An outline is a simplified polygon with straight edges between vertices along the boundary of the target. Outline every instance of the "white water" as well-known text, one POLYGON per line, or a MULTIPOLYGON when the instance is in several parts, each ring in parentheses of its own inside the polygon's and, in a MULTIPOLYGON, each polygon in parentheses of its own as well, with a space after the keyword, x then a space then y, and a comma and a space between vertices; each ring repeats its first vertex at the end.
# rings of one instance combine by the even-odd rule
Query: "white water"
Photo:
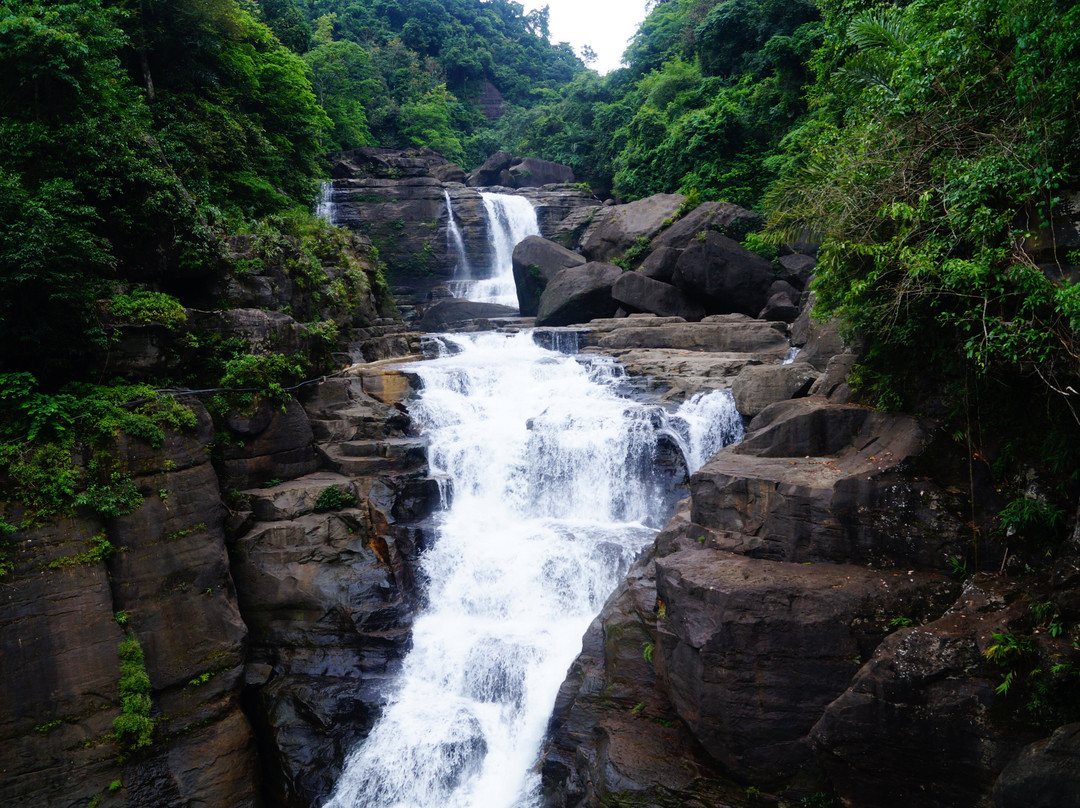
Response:
POLYGON ((654 538, 664 486, 655 466, 659 436, 677 432, 695 464, 735 438, 705 423, 731 400, 728 392, 696 397, 670 418, 660 409, 619 398, 613 391, 622 370, 608 357, 571 357, 538 348, 529 334, 488 334, 440 336, 448 349, 438 359, 408 366, 422 378, 423 390, 410 406, 410 413, 429 438, 431 472, 451 478, 452 502, 441 515, 434 544, 421 559, 427 582, 427 607, 414 624, 412 651, 405 661, 397 690, 369 737, 353 751, 327 808, 530 808, 538 802, 535 766, 556 693, 579 650, 583 633, 636 555, 654 538))
POLYGON ((477 301, 495 303, 514 307, 518 306, 512 266, 512 254, 516 245, 530 235, 540 235, 539 227, 535 209, 529 200, 521 196, 488 192, 480 192, 485 210, 491 262, 480 278, 459 277, 449 283, 449 288, 455 296, 477 301))
POLYGON ((471 278, 472 271, 467 255, 463 235, 454 215, 452 201, 449 190, 444 189, 444 195, 447 211, 447 244, 448 252, 454 256, 454 276, 464 280, 471 278))
POLYGON ((315 215, 332 225, 335 217, 334 204, 332 196, 333 190, 332 183, 327 181, 321 184, 321 188, 320 199, 316 206, 315 215))

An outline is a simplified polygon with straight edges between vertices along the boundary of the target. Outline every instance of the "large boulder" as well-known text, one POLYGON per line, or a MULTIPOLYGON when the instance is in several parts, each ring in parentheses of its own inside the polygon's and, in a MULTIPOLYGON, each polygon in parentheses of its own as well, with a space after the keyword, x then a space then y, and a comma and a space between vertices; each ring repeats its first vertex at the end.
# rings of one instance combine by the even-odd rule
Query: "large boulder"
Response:
POLYGON ((1080 808, 1080 724, 1073 723, 1058 728, 1050 737, 1029 746, 1007 767, 998 779, 994 789, 995 805, 999 808, 1080 808))
POLYGON ((513 154, 507 151, 500 150, 488 158, 481 166, 469 173, 466 183, 471 187, 481 187, 498 185, 502 184, 502 172, 507 171, 514 158, 513 154))
POLYGON ((613 316, 618 307, 611 295, 612 286, 622 273, 622 269, 612 264, 591 262, 581 266, 565 269, 558 273, 552 282, 548 284, 540 298, 536 322, 537 326, 560 326, 586 322, 593 319, 613 316))
POLYGON ((423 332, 440 332, 459 324, 473 320, 517 316, 517 311, 511 307, 498 304, 473 301, 457 298, 450 298, 439 301, 426 310, 418 325, 423 332))
POLYGON ((516 246, 513 253, 513 272, 521 316, 536 316, 540 297, 546 287, 560 271, 567 268, 584 265, 587 261, 580 255, 540 236, 529 236, 516 246))
POLYGON ((535 158, 519 158, 510 165, 508 170, 513 179, 513 187, 517 188, 530 187, 538 187, 550 184, 562 184, 573 183, 575 179, 574 172, 569 166, 535 158))
POLYGON ((794 562, 859 562, 945 570, 949 556, 963 557, 971 543, 971 531, 957 515, 965 511, 952 483, 970 483, 949 476, 965 472, 943 456, 930 458, 938 432, 932 422, 809 397, 771 404, 752 421, 743 443, 720 451, 691 478, 693 522, 716 531, 720 546, 757 557, 794 562), (929 482, 919 470, 930 466, 945 485, 929 482))
MULTIPOLYGON (((708 547, 693 547, 656 559, 657 599, 665 605, 666 618, 657 624, 655 663, 677 712, 708 753, 736 778, 770 788, 784 785, 801 770, 815 766, 808 736, 822 712, 842 693, 863 662, 891 630, 890 619, 899 616, 917 620, 938 612, 953 600, 952 584, 944 575, 877 571, 860 565, 777 563, 735 555, 708 547)), ((881 804, 868 800, 851 804, 881 804)))
POLYGON ((729 235, 737 234, 756 225, 762 216, 727 202, 708 202, 699 206, 678 220, 654 239, 651 252, 639 268, 646 276, 670 283, 677 262, 682 253, 698 235, 710 230, 716 230, 729 235))
POLYGON ((591 261, 608 261, 621 255, 641 239, 653 239, 676 213, 680 205, 686 200, 681 194, 658 194, 631 203, 600 208, 583 238, 582 251, 591 261))
POLYGON ((706 315, 704 307, 697 301, 683 294, 673 286, 647 277, 639 272, 627 272, 618 278, 612 288, 612 297, 628 311, 639 313, 652 313, 661 316, 677 316, 689 321, 698 321, 706 315))
POLYGON ((768 292, 776 277, 771 263, 745 248, 734 240, 714 231, 708 231, 703 238, 697 236, 678 258, 672 277, 672 283, 686 294, 700 297, 710 311, 743 313, 752 316, 758 315, 768 300, 768 292))

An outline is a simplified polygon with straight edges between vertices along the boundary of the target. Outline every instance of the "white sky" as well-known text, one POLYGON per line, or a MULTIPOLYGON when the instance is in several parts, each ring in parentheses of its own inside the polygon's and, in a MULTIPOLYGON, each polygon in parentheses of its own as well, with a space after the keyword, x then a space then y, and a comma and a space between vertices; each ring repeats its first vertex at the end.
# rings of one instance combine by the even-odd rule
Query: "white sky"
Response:
POLYGON ((591 67, 601 73, 606 73, 620 66, 622 54, 640 22, 644 19, 646 0, 522 0, 527 11, 548 5, 550 9, 549 22, 552 42, 568 42, 580 56, 580 48, 585 45, 591 46, 599 58, 591 67))

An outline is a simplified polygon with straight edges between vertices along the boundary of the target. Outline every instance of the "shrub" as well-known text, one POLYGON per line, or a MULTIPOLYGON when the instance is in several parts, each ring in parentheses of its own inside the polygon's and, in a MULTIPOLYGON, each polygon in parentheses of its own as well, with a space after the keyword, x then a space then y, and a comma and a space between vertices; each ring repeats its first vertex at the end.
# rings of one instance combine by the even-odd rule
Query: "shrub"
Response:
POLYGON ((338 487, 331 486, 323 490, 316 501, 315 508, 316 512, 334 511, 349 507, 356 505, 356 499, 353 494, 338 487))

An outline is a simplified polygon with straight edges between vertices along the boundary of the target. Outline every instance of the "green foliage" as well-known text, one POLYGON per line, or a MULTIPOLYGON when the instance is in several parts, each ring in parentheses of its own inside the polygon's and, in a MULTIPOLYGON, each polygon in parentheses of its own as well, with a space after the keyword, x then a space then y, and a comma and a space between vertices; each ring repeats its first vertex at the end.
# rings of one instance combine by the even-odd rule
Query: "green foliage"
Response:
POLYGON ((52 561, 47 565, 47 569, 61 569, 77 565, 93 565, 104 561, 112 554, 113 548, 104 531, 92 536, 90 548, 83 552, 74 556, 61 557, 52 561))
POLYGON ((1017 538, 1021 543, 1028 545, 1049 555, 1056 545, 1064 524, 1064 510, 1042 499, 1032 496, 1021 496, 1009 502, 999 513, 999 534, 1007 539, 1017 538))
POLYGON ((290 395, 288 386, 297 383, 303 371, 301 356, 287 357, 280 354, 261 355, 245 354, 225 362, 225 371, 220 381, 220 386, 231 391, 214 397, 215 406, 222 411, 233 409, 249 409, 264 401, 279 404, 283 408, 290 395))
POLYGON ((183 306, 173 297, 163 293, 144 290, 135 290, 130 293, 114 295, 107 303, 108 313, 119 323, 145 325, 156 323, 164 325, 173 330, 186 322, 187 316, 183 306))
POLYGON ((637 268, 644 259, 651 252, 651 239, 646 236, 641 236, 627 249, 623 256, 617 258, 612 262, 626 270, 632 270, 637 268))
POLYGON ((120 713, 112 724, 118 743, 127 754, 151 745, 154 721, 151 717, 151 684, 145 665, 142 648, 135 636, 129 633, 119 644, 120 670, 119 692, 120 696, 120 713))
POLYGON ((655 646, 654 642, 642 642, 643 657, 646 662, 652 663, 655 646))
POLYGON ((338 487, 331 486, 322 490, 315 504, 316 512, 335 511, 356 505, 356 499, 353 494, 338 487))

